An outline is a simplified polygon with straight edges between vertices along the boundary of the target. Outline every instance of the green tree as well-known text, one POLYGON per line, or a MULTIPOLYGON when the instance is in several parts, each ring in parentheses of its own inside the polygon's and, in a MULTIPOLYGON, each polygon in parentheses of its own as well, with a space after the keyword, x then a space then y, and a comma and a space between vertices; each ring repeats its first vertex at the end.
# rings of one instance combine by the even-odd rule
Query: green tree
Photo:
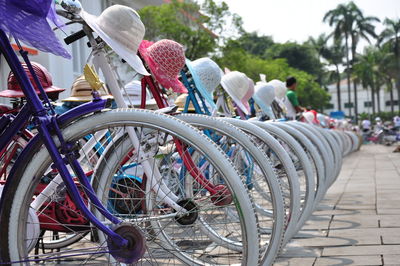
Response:
POLYGON ((354 73, 356 78, 360 81, 364 88, 371 88, 372 113, 381 112, 381 108, 380 97, 381 86, 385 83, 385 75, 382 71, 385 63, 385 59, 384 54, 378 49, 374 47, 369 47, 365 49, 363 54, 358 57, 358 62, 354 66, 354 73), (376 95, 376 101, 374 100, 376 95))
POLYGON ((201 6, 201 13, 207 15, 204 23, 205 27, 211 31, 224 41, 234 36, 239 36, 245 34, 245 32, 242 26, 243 24, 242 18, 237 14, 233 13, 229 10, 229 6, 223 1, 218 5, 214 0, 204 0, 201 6))
MULTIPOLYGON (((358 42, 361 38, 363 38, 369 41, 368 35, 375 36, 373 22, 380 21, 374 17, 364 17, 361 11, 355 3, 352 1, 346 4, 340 4, 334 9, 327 12, 324 17, 323 21, 334 27, 332 35, 336 40, 344 40, 346 60, 346 69, 348 88, 348 102, 351 102, 351 70, 355 61, 356 50, 358 42), (352 55, 352 61, 350 61, 350 51, 352 55)), ((355 104, 354 103, 355 111, 355 117, 357 121, 357 108, 358 104, 357 93, 357 89, 354 90, 355 104)), ((349 115, 351 116, 352 112, 351 108, 349 108, 349 115)), ((355 89, 357 85, 354 83, 355 89)))
POLYGON ((313 75, 317 76, 321 73, 322 69, 322 65, 319 60, 313 48, 306 44, 302 45, 292 42, 288 42, 283 44, 277 43, 275 44, 266 51, 266 58, 270 59, 285 58, 290 66, 297 69, 302 70, 313 75))
MULTIPOLYGON (((394 20, 386 18, 383 25, 386 25, 386 29, 383 30, 379 37, 378 42, 379 44, 383 44, 390 49, 395 59, 395 63, 392 69, 396 70, 391 73, 392 77, 396 80, 396 85, 398 97, 398 102, 400 102, 400 24, 400 19, 394 20)), ((400 103, 399 103, 398 107, 398 111, 400 111, 400 103)))
POLYGON ((333 45, 328 47, 324 50, 323 57, 324 59, 328 61, 329 64, 334 66, 335 67, 335 71, 330 71, 329 74, 330 74, 328 80, 336 82, 338 110, 342 111, 341 96, 341 86, 340 88, 341 80, 341 74, 339 68, 339 66, 343 63, 343 59, 345 55, 344 48, 341 44, 341 42, 339 41, 334 41, 333 45))
MULTIPOLYGON (((346 69, 348 90, 348 102, 351 103, 351 94, 350 79, 351 75, 350 70, 349 47, 349 43, 350 33, 354 19, 354 18, 350 11, 345 4, 340 4, 334 9, 327 12, 324 16, 323 21, 328 22, 329 26, 333 26, 334 28, 332 35, 336 40, 344 40, 345 44, 346 65, 346 69)), ((351 108, 349 108, 349 114, 351 117, 351 108)))
POLYGON ((329 96, 325 90, 316 82, 314 76, 301 70, 290 67, 285 58, 271 59, 263 59, 251 54, 239 47, 228 46, 223 48, 219 57, 214 58, 217 63, 222 67, 226 67, 232 70, 237 70, 242 72, 255 81, 259 80, 259 74, 261 73, 266 74, 268 80, 276 79, 285 80, 287 76, 291 75, 295 76, 298 81, 298 89, 297 91, 299 99, 302 105, 307 106, 311 106, 315 109, 322 110, 329 100, 329 96))
MULTIPOLYGON (((370 16, 364 17, 360 9, 351 1, 349 4, 350 9, 353 10, 355 17, 355 24, 353 29, 350 34, 351 38, 351 49, 352 57, 351 66, 353 67, 356 62, 357 58, 356 50, 360 39, 366 39, 371 45, 370 37, 377 38, 375 31, 375 27, 372 23, 381 21, 376 17, 370 16)), ((356 122, 358 117, 358 103, 357 88, 357 84, 356 79, 353 79, 354 95, 355 103, 354 107, 356 122)), ((378 110, 380 107, 380 102, 379 104, 380 98, 378 99, 378 110)), ((377 93, 379 97, 379 86, 377 93)))
POLYGON ((325 33, 321 33, 317 38, 315 38, 311 36, 305 43, 309 45, 317 52, 318 58, 321 62, 321 59, 325 57, 324 55, 328 52, 327 41, 328 43, 329 36, 325 36, 327 35, 325 33))
POLYGON ((191 2, 179 2, 174 0, 169 4, 165 4, 158 6, 147 6, 140 10, 139 13, 143 22, 146 27, 145 39, 156 41, 162 39, 172 39, 184 45, 186 49, 185 53, 188 58, 193 60, 205 56, 210 53, 215 51, 219 45, 220 37, 218 33, 222 32, 223 26, 226 20, 234 21, 234 28, 238 33, 242 31, 240 24, 241 18, 235 14, 230 13, 227 5, 223 2, 218 5, 212 0, 206 0, 202 6, 203 10, 197 3, 191 2))

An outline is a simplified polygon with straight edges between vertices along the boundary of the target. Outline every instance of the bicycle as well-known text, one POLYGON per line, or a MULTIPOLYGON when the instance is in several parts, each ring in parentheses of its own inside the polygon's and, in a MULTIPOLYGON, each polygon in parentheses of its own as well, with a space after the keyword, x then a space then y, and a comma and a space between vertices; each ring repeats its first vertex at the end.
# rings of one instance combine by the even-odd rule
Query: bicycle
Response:
MULTIPOLYGON (((218 173, 219 178, 223 179, 227 187, 235 196, 234 204, 229 204, 230 211, 234 211, 241 207, 243 211, 236 213, 242 223, 236 228, 243 241, 259 241, 256 233, 247 226, 256 226, 255 216, 252 212, 252 203, 243 189, 243 185, 236 173, 221 152, 197 131, 182 122, 168 116, 147 111, 127 110, 101 111, 106 105, 107 101, 101 99, 94 92, 94 101, 74 109, 64 115, 57 117, 48 115, 46 109, 53 113, 46 98, 44 107, 34 91, 10 45, 4 30, 10 31, 14 34, 14 30, 1 25, 0 38, 0 50, 19 79, 28 102, 12 122, 5 118, 1 117, 2 133, 0 148, 10 141, 13 134, 31 117, 38 129, 38 136, 33 138, 18 158, 7 180, 1 199, 1 227, 6 229, 1 232, 2 244, 0 257, 3 263, 25 263, 51 260, 60 261, 73 257, 84 261, 94 257, 112 261, 128 263, 145 259, 157 261, 161 258, 142 257, 146 251, 143 244, 145 239, 137 221, 135 225, 129 224, 121 224, 121 220, 109 213, 96 196, 88 181, 86 176, 77 159, 77 150, 83 137, 91 133, 114 127, 113 133, 121 130, 146 125, 150 128, 166 131, 180 138, 190 132, 184 139, 186 145, 196 140, 196 145, 190 147, 214 160, 210 163, 218 173), (35 191, 42 178, 53 166, 61 176, 69 193, 85 217, 95 227, 98 234, 107 236, 107 242, 96 246, 92 240, 86 250, 81 249, 74 255, 74 247, 66 251, 44 254, 30 254, 32 248, 37 244, 40 225, 35 210, 31 208, 31 202, 35 197, 35 191), (68 163, 75 173, 90 203, 84 201, 66 165, 68 163), (100 221, 86 205, 96 209, 116 226, 108 226, 100 221), (229 174, 229 179, 222 173, 229 174), (249 215, 245 220, 243 215, 249 215)), ((259 254, 257 246, 251 250, 244 246, 241 254, 245 263, 257 263, 259 254)), ((187 251, 174 252, 186 256, 186 261, 201 260, 201 258, 195 258, 187 251)), ((35 47, 47 51, 54 49, 39 42, 35 47)), ((175 217, 179 220, 181 212, 173 212, 168 218, 175 217)), ((20 47, 22 56, 29 66, 27 55, 20 47)), ((50 2, 41 1, 40 7, 49 7, 50 2)), ((63 195, 63 190, 53 192, 53 196, 63 195)), ((63 224, 66 229, 74 230, 71 225, 63 224)), ((31 40, 21 35, 19 39, 26 41, 31 40)), ((58 54, 63 53, 56 49, 52 51, 58 54)), ((36 82, 43 94, 40 82, 36 82)), ((153 220, 159 215, 155 212, 153 220)), ((147 246, 148 253, 152 247, 147 246)), ((140 145, 136 150, 141 150, 140 145)))

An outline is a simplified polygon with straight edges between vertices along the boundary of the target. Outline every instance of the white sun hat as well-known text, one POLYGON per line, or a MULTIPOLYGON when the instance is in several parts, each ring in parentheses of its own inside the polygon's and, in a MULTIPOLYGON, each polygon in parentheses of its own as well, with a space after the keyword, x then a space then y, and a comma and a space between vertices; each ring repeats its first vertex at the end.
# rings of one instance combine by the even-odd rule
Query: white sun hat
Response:
POLYGON ((253 97, 252 97, 257 105, 261 108, 263 112, 269 116, 270 118, 274 117, 274 116, 272 112, 271 105, 275 97, 275 91, 273 86, 268 84, 264 82, 257 82, 256 86, 255 87, 255 91, 253 97))
POLYGON ((145 28, 138 14, 134 9, 121 5, 113 5, 104 10, 99 17, 90 14, 82 10, 80 15, 93 31, 97 33, 107 44, 137 72, 143 75, 150 75, 145 68, 141 60, 137 54, 138 48, 145 34, 145 28))
POLYGON ((313 124, 314 118, 314 114, 312 112, 308 111, 307 112, 303 112, 303 117, 304 117, 306 122, 310 124, 313 124))
MULTIPOLYGON (((137 80, 133 80, 125 85, 121 92, 123 95, 124 100, 127 105, 131 107, 140 107, 141 103, 141 97, 142 91, 141 82, 137 80)), ((157 107, 157 104, 155 100, 148 91, 146 88, 146 108, 153 109, 157 107)))
POLYGON ((279 99, 280 99, 284 98, 286 94, 287 88, 284 82, 283 82, 279 80, 276 79, 269 81, 268 84, 274 87, 275 92, 275 96, 279 99))
POLYGON ((224 75, 221 80, 221 84, 224 89, 229 95, 240 109, 246 114, 250 114, 248 105, 248 103, 246 107, 245 103, 251 97, 254 92, 254 84, 252 89, 250 85, 249 79, 244 73, 236 71, 232 71, 224 75), (250 97, 247 96, 251 93, 250 97))
POLYGON ((222 71, 218 65, 214 61, 209 58, 202 58, 192 61, 186 58, 186 64, 190 72, 191 73, 197 89, 201 95, 205 98, 208 104, 214 109, 217 108, 213 100, 213 92, 218 86, 221 82, 222 75, 222 71))

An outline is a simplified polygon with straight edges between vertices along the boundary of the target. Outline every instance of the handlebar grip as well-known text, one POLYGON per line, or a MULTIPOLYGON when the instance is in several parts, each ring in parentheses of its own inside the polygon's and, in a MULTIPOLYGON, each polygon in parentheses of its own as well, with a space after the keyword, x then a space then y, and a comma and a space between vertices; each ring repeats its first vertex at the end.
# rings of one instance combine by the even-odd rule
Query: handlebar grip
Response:
POLYGON ((81 31, 76 32, 69 36, 64 39, 65 43, 68 45, 86 36, 86 32, 85 34, 84 30, 79 30, 81 31))

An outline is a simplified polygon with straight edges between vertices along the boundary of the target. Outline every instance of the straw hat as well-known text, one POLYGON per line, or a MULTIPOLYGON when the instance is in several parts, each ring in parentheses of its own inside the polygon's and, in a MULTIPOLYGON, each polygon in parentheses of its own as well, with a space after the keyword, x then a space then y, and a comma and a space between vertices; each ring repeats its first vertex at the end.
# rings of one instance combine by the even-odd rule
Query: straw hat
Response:
POLYGON ((212 95, 215 89, 217 88, 221 81, 222 76, 221 72, 223 71, 219 67, 214 61, 209 58, 201 58, 194 61, 189 61, 191 60, 186 59, 186 64, 190 72, 191 73, 197 89, 201 95, 205 98, 212 108, 216 108, 212 95))
POLYGON ((264 82, 257 82, 256 87, 255 85, 255 90, 254 94, 252 98, 253 98, 257 105, 259 105, 263 112, 267 114, 269 117, 273 117, 272 115, 272 111, 271 107, 270 107, 275 97, 275 92, 274 87, 264 82))
MULTIPOLYGON (((175 105, 179 106, 178 107, 178 111, 184 111, 184 109, 188 95, 189 94, 184 93, 177 97, 175 101, 175 105)), ((195 112, 195 109, 192 103, 190 103, 187 111, 190 112, 195 112)))
POLYGON ((51 53, 62 56, 66 58, 71 58, 70 54, 65 50, 53 31, 47 20, 48 17, 53 23, 57 24, 57 16, 51 6, 53 1, 34 0, 26 1, 18 1, 0 0, 0 29, 12 34, 16 38, 42 51, 51 53))
POLYGON ((236 104, 245 114, 249 114, 250 110, 249 106, 247 102, 251 97, 254 92, 254 83, 243 73, 237 71, 233 71, 224 75, 221 80, 221 85, 226 91, 236 104), (250 85, 253 84, 253 86, 250 85))
POLYGON ((145 34, 145 28, 138 14, 134 9, 120 5, 114 5, 104 10, 99 17, 90 14, 82 10, 80 15, 89 26, 95 32, 120 56, 137 72, 143 75, 149 75, 141 60, 137 55, 138 48, 145 34))
MULTIPOLYGON (((129 106, 134 107, 140 107, 141 103, 141 95, 142 91, 141 82, 137 80, 134 80, 125 85, 124 89, 120 90, 123 95, 125 103, 129 106)), ((155 100, 148 91, 146 88, 146 107, 151 109, 155 109, 157 106, 157 104, 155 100)))
POLYGON ((268 81, 270 82, 266 83, 274 87, 275 91, 275 96, 279 99, 280 99, 284 98, 286 94, 287 88, 285 83, 279 80, 273 79, 275 80, 268 81))
POLYGON ((157 82, 167 89, 172 88, 173 91, 179 93, 186 93, 187 91, 186 87, 179 81, 178 76, 185 64, 185 56, 183 46, 175 41, 164 39, 155 43, 144 40, 139 47, 139 52, 143 59, 149 67, 153 76, 157 82))
MULTIPOLYGON (((80 102, 84 102, 91 101, 93 98, 92 94, 91 94, 93 89, 92 88, 83 75, 81 75, 74 81, 72 86, 71 89, 71 96, 67 98, 62 100, 63 101, 80 102)), ((109 94, 107 90, 103 87, 101 87, 98 91, 102 99, 113 99, 113 96, 109 94)))
MULTIPOLYGON (((31 62, 34 72, 38 78, 40 83, 47 94, 57 92, 61 92, 66 89, 59 88, 53 85, 51 76, 47 69, 38 63, 34 62, 31 62)), ((13 72, 10 72, 8 78, 8 89, 0 92, 0 97, 17 98, 21 98, 25 96, 16 77, 13 72)), ((35 90, 37 94, 40 94, 39 88, 37 87, 35 82, 26 64, 25 63, 21 63, 24 70, 35 90)))

